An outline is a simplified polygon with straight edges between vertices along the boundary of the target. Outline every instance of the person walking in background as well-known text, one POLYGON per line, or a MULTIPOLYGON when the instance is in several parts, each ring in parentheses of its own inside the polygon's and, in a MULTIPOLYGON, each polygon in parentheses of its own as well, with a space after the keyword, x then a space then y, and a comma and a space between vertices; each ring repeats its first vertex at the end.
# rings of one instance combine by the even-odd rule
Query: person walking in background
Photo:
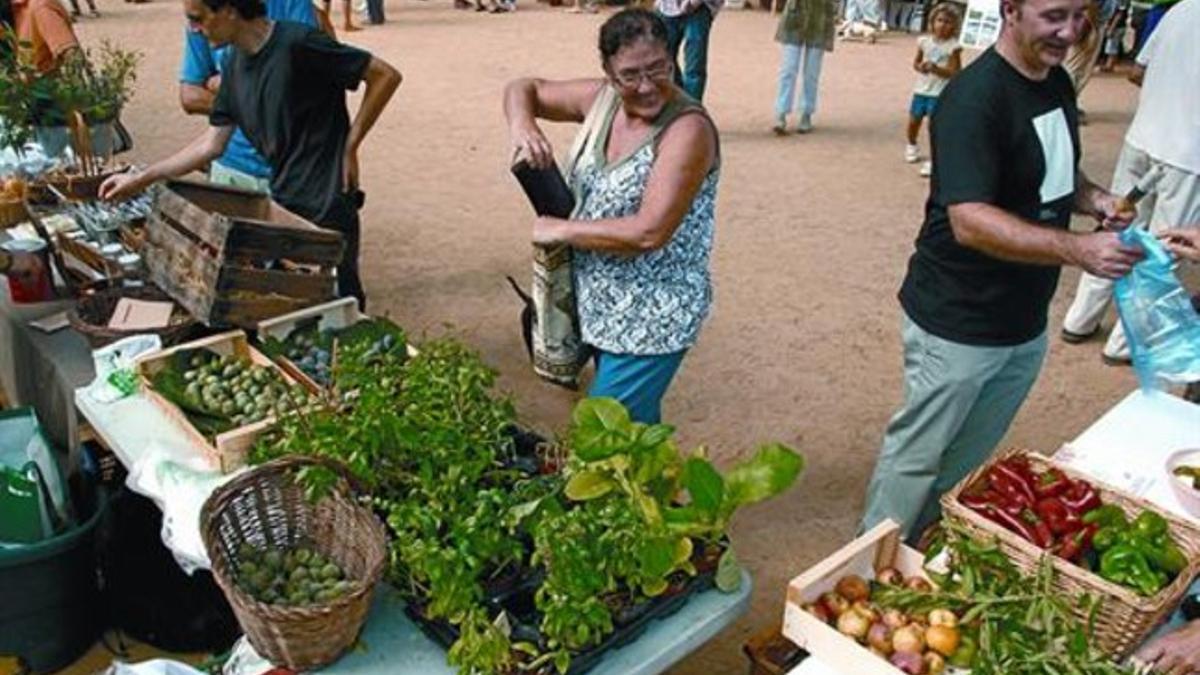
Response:
MULTIPOLYGON (((932 9, 930 19, 931 35, 919 37, 913 68, 918 74, 910 106, 907 130, 907 142, 904 158, 907 163, 917 163, 921 158, 918 137, 924 119, 934 113, 939 95, 949 81, 961 68, 961 47, 958 43, 957 37, 961 19, 958 8, 949 2, 942 2, 932 9)), ((932 161, 927 161, 921 167, 920 174, 927 178, 932 172, 932 161)))
MULTIPOLYGON (((1144 68, 1138 108, 1127 132, 1112 180, 1112 190, 1119 194, 1127 193, 1149 171, 1161 172, 1161 177, 1155 187, 1138 205, 1134 225, 1157 233, 1168 228, 1200 223, 1200 39, 1200 0, 1183 0, 1166 15, 1137 58, 1138 66, 1144 68)), ((1097 334, 1112 297, 1113 285, 1109 279, 1085 273, 1081 275, 1074 299, 1065 316, 1061 336, 1069 345, 1085 342, 1097 334)), ((1102 360, 1111 365, 1127 365, 1130 361, 1129 348, 1119 320, 1114 325, 1102 350, 1102 360)))
POLYGON ((724 4, 724 0, 655 0, 655 8, 665 22, 668 33, 668 50, 675 62, 675 81, 690 97, 701 102, 706 88, 708 50, 711 28, 714 18, 724 4), (683 66, 677 65, 681 46, 683 50, 683 66))
POLYGON ((1103 60, 1099 67, 1100 72, 1110 73, 1114 71, 1117 62, 1121 54, 1122 47, 1128 27, 1128 19, 1129 7, 1122 5, 1115 12, 1105 28, 1104 43, 1102 50, 1103 60))
MULTIPOLYGON (((221 83, 222 71, 232 45, 213 46, 201 32, 185 26, 185 40, 179 87, 180 105, 187 114, 208 116, 221 83)), ((268 193, 271 176, 270 166, 253 147, 241 129, 236 128, 222 156, 210 163, 209 180, 213 183, 268 193)), ((311 0, 266 0, 267 17, 272 20, 294 22, 321 28, 332 37, 331 26, 319 25, 316 10, 311 0)))
MULTIPOLYGON (((1086 7, 1086 21, 1083 34, 1078 42, 1071 47, 1064 65, 1073 82, 1077 99, 1090 81, 1100 56, 1104 41, 1104 30, 1116 10, 1118 0, 1089 0, 1086 7)), ((1086 112, 1080 109, 1080 124, 1087 124, 1086 112)))
MULTIPOLYGON (((342 11, 344 19, 342 30, 346 32, 351 32, 360 30, 360 28, 353 23, 352 16, 353 12, 352 7, 352 0, 342 0, 342 11)), ((332 0, 322 0, 322 10, 332 21, 332 0)))
POLYGON ((57 0, 14 0, 11 4, 13 29, 19 42, 20 57, 30 63, 42 74, 54 72, 69 59, 83 56, 65 7, 57 0))
POLYGON ((1140 259, 1140 250, 1121 245, 1116 231, 1073 233, 1069 228, 1072 212, 1089 215, 1113 228, 1127 224, 1133 215, 1120 210, 1120 199, 1089 181, 1079 167, 1081 156, 1073 85, 1061 64, 1070 45, 1079 38, 1085 0, 1003 0, 1003 27, 998 41, 955 77, 941 94, 932 126, 933 173, 923 221, 899 296, 903 316, 904 402, 888 424, 867 496, 862 526, 866 530, 889 518, 900 523, 904 536, 912 543, 940 515, 939 497, 987 460, 1007 430, 1037 378, 1046 350, 1047 315, 1062 265, 1076 265, 1105 278, 1120 278, 1140 259))
MULTIPOLYGON (((78 0, 69 0, 71 7, 71 16, 72 20, 79 18, 83 15, 78 0)), ((95 0, 86 0, 89 10, 90 16, 97 19, 100 15, 95 4, 95 0)))
POLYGON ((824 53, 833 50, 839 0, 787 0, 776 31, 775 40, 782 45, 782 57, 778 77, 778 89, 775 107, 775 124, 772 130, 779 135, 787 134, 787 116, 792 114, 799 101, 800 115, 795 131, 808 134, 813 128, 812 119, 817 107, 819 81, 824 53), (796 82, 801 69, 803 74, 800 96, 797 100, 796 82))

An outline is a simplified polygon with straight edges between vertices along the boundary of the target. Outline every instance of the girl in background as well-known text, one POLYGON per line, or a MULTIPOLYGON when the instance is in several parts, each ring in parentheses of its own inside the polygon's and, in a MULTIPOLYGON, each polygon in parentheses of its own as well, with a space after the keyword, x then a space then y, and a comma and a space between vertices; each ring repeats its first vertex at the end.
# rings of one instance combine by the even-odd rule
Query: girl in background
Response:
MULTIPOLYGON (((961 48, 957 39, 961 18, 956 6, 948 2, 943 2, 932 9, 929 23, 932 34, 920 37, 913 67, 918 74, 910 107, 907 129, 907 143, 904 156, 907 163, 917 163, 921 158, 918 137, 924 119, 932 115, 936 107, 938 97, 950 79, 961 70, 961 48)), ((926 160, 919 171, 924 178, 932 173, 932 163, 926 160)))

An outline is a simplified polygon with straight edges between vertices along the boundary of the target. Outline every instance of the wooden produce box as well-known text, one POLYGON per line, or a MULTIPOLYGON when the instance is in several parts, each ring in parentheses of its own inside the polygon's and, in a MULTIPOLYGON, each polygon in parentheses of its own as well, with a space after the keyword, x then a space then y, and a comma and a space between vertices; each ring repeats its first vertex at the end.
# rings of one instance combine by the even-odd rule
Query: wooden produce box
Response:
MULTIPOLYGON (((313 323, 318 331, 329 329, 335 331, 343 329, 370 318, 369 316, 359 311, 356 298, 347 297, 261 321, 257 325, 258 339, 262 341, 271 338, 282 342, 287 340, 296 329, 313 323)), ((324 388, 306 373, 293 361, 283 353, 275 357, 276 363, 294 379, 314 391, 324 388)), ((418 350, 410 344, 406 344, 406 350, 409 357, 417 356, 418 350)))
POLYGON ((263 354, 250 345, 246 334, 240 330, 235 330, 186 343, 146 355, 137 361, 137 368, 141 379, 143 392, 149 399, 185 430, 198 452, 206 457, 224 473, 229 473, 245 465, 248 452, 261 434, 275 423, 275 418, 271 416, 248 425, 229 430, 210 439, 198 430, 179 407, 153 389, 152 383, 154 376, 168 365, 170 358, 182 351, 204 349, 222 356, 237 355, 248 359, 255 364, 269 367, 276 370, 290 386, 298 382, 263 354))
POLYGON ((198 319, 208 325, 252 328, 261 320, 335 298, 335 269, 345 247, 340 233, 319 228, 273 203, 265 194, 205 183, 176 180, 157 185, 153 189, 153 206, 147 225, 142 255, 151 279, 198 319), (276 269, 263 269, 268 263, 277 263, 276 269))
POLYGON ((875 579, 878 570, 894 567, 906 577, 925 576, 923 556, 917 551, 902 544, 898 525, 889 519, 842 548, 791 581, 788 586, 782 633, 795 644, 839 672, 861 675, 903 675, 902 671, 802 608, 806 604, 817 601, 822 594, 833 590, 838 580, 850 574, 856 574, 867 580, 875 579))

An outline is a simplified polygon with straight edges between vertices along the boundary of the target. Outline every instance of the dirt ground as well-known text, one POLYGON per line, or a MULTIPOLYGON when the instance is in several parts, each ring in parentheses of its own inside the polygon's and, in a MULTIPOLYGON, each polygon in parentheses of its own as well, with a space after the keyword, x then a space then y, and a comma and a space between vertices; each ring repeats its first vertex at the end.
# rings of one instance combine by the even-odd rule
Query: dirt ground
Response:
MULTIPOLYGON (((884 425, 901 398, 900 315, 895 296, 920 220, 928 183, 901 159, 915 36, 892 34, 875 45, 842 43, 826 60, 814 134, 777 138, 770 133, 779 53, 772 39, 776 20, 764 12, 726 10, 716 20, 712 35, 707 103, 720 129, 724 161, 713 266, 716 289, 715 310, 665 402, 666 419, 678 426, 685 445, 705 444, 721 462, 732 462, 768 439, 787 442, 806 453, 810 465, 800 484, 785 497, 741 514, 733 530, 737 551, 756 579, 752 611, 670 673, 676 675, 744 672, 741 644, 753 632, 780 621, 786 581, 852 538, 884 425)), ((373 312, 388 313, 415 334, 455 334, 474 346, 500 371, 502 388, 513 392, 525 421, 548 432, 563 427, 575 396, 535 380, 528 367, 517 326, 518 304, 503 277, 529 278, 530 210, 506 169, 508 149, 500 92, 509 78, 531 74, 556 78, 599 75, 595 33, 604 16, 569 15, 528 1, 512 16, 454 11, 447 0, 388 1, 389 24, 351 35, 350 41, 383 57, 404 72, 404 84, 370 136, 361 158, 366 192, 362 265, 373 312)), ((205 124, 180 112, 175 85, 183 26, 181 6, 163 0, 140 6, 101 0, 102 19, 82 19, 77 30, 88 45, 105 37, 146 52, 138 92, 124 119, 135 135, 137 159, 155 159, 183 144, 205 124)), ((1098 343, 1071 347, 1054 338, 1043 374, 1005 442, 1049 452, 1075 436, 1135 386, 1131 371, 1101 365, 1098 343)), ((1081 99, 1092 123, 1083 129, 1085 171, 1106 184, 1136 101, 1136 89, 1117 76, 1097 76, 1081 99)), ((1055 334, 1079 273, 1066 269, 1050 318, 1055 334)), ((547 130, 561 151, 573 129, 560 125, 547 130)))

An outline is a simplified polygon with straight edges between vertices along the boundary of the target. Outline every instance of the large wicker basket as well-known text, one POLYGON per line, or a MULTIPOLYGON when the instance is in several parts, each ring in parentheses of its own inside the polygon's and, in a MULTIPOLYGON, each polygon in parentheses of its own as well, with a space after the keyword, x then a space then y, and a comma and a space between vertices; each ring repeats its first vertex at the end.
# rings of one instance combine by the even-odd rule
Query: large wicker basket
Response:
POLYGON ((108 324, 119 301, 126 297, 139 300, 168 302, 172 299, 158 288, 151 286, 137 287, 116 287, 83 294, 78 300, 75 307, 67 313, 70 326, 85 337, 92 348, 99 348, 117 340, 134 334, 153 333, 159 335, 164 347, 174 345, 192 336, 199 327, 199 323, 181 307, 176 304, 167 326, 152 330, 124 330, 109 328, 108 324))
POLYGON ((201 513, 202 535, 214 575, 252 646, 271 663, 295 670, 310 670, 332 662, 355 642, 368 613, 374 589, 382 574, 387 556, 385 529, 372 512, 354 501, 360 488, 344 466, 331 460, 290 455, 264 464, 239 475, 216 490, 205 503, 201 513), (287 547, 302 541, 339 565, 353 584, 353 590, 329 603, 297 607, 259 602, 241 590, 234 581, 238 552, 243 542, 255 547, 287 547), (322 465, 341 477, 336 486, 317 502, 310 501, 296 479, 299 469, 322 465))
MULTIPOLYGON (((1027 456, 1035 470, 1042 471, 1050 467, 1057 468, 1073 479, 1084 479, 1095 486, 1105 504, 1117 504, 1131 519, 1144 510, 1154 511, 1168 520, 1171 535, 1189 561, 1188 567, 1155 596, 1143 597, 1130 589, 1111 582, 1084 568, 1057 557, 1052 558, 1056 570, 1054 587, 1067 597, 1078 598, 1087 594, 1102 601, 1094 617, 1094 646, 1115 659, 1122 659, 1131 654, 1159 623, 1176 608, 1200 570, 1200 528, 1158 508, 1146 500, 1128 494, 1064 466, 1044 456, 1018 449, 1012 449, 996 455, 993 462, 1018 453, 1027 456)), ((1021 569, 1033 573, 1045 552, 1034 544, 963 505, 958 499, 960 494, 984 478, 989 462, 969 475, 941 499, 944 517, 962 525, 978 538, 997 540, 1002 551, 1021 569)), ((1087 619, 1085 607, 1075 607, 1080 619, 1087 619)))

